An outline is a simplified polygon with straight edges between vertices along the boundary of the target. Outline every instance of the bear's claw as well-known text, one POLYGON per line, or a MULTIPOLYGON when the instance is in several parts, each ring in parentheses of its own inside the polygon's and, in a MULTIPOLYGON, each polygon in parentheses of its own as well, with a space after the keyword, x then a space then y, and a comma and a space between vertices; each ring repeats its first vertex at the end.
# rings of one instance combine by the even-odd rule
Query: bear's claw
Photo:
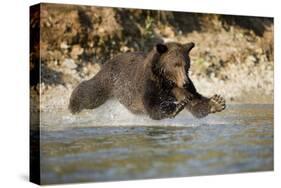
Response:
POLYGON ((225 99, 219 95, 215 94, 214 96, 210 98, 209 104, 210 108, 210 113, 214 113, 219 112, 225 109, 226 108, 225 99))

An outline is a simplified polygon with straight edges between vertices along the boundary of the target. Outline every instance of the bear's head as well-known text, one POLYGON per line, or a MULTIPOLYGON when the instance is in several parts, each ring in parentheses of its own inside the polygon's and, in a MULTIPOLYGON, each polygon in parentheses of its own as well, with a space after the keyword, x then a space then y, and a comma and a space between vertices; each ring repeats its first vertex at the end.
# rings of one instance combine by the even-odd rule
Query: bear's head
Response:
POLYGON ((182 44, 176 43, 156 44, 155 49, 159 55, 160 55, 157 62, 156 60, 152 65, 152 73, 159 77, 180 88, 183 88, 184 85, 187 84, 188 80, 187 74, 190 67, 190 61, 189 54, 190 50, 194 47, 194 43, 190 43, 182 44))

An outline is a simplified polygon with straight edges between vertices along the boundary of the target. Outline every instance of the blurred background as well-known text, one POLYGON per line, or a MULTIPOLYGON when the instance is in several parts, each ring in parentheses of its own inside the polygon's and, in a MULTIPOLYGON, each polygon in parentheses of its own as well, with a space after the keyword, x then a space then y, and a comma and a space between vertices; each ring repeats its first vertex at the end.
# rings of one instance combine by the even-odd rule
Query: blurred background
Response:
POLYGON ((41 11, 31 11, 31 33, 40 30, 40 39, 31 38, 31 46, 30 61, 31 73, 38 70, 39 65, 35 63, 41 59, 41 82, 33 78, 31 94, 37 95, 40 86, 41 98, 41 110, 50 109, 65 109, 71 92, 75 86, 83 80, 91 78, 99 71, 103 63, 119 53, 137 51, 148 51, 158 42, 176 41, 182 43, 193 42, 197 45, 190 54, 192 62, 190 76, 200 93, 209 96, 218 93, 225 97, 228 103, 273 103, 273 75, 274 71, 273 54, 273 18, 206 14, 149 10, 112 8, 50 4, 41 4, 41 11), (40 58, 38 55, 40 49, 40 58))

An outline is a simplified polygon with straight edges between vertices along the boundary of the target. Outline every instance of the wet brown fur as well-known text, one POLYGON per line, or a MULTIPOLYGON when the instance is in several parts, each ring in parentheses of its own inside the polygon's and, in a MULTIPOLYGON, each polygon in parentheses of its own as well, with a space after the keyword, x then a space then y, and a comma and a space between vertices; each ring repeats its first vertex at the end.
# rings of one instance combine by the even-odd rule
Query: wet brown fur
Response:
POLYGON ((74 90, 70 98, 69 108, 72 113, 77 113, 84 109, 91 109, 96 108, 104 103, 109 97, 114 97, 133 113, 146 113, 153 119, 157 119, 170 118, 174 117, 185 107, 196 117, 203 117, 211 113, 223 110, 225 106, 224 98, 218 97, 208 98, 204 97, 197 92, 192 82, 188 76, 188 71, 190 67, 189 51, 193 48, 194 43, 188 43, 183 45, 178 43, 168 43, 166 44, 157 44, 148 54, 141 52, 125 53, 117 56, 105 63, 100 72, 91 79, 80 83, 74 90))

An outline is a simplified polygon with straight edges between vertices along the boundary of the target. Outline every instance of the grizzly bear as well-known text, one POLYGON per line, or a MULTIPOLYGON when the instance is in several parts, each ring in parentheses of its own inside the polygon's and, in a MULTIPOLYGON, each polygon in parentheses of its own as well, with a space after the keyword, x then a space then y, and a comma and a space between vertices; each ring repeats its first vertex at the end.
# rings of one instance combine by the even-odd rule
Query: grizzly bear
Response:
POLYGON ((77 113, 84 109, 91 109, 96 108, 104 103, 111 97, 115 97, 122 104, 134 114, 143 113, 148 114, 150 118, 157 120, 168 118, 173 118, 181 111, 185 108, 189 110, 195 117, 200 118, 204 117, 211 113, 219 112, 225 109, 225 101, 220 95, 215 95, 210 98, 205 97, 198 93, 196 89, 188 75, 190 64, 189 52, 194 47, 194 43, 181 44, 170 42, 171 43, 157 44, 149 53, 137 52, 124 53, 115 57, 108 61, 96 75, 92 78, 79 84, 72 93, 70 98, 69 109, 72 113, 77 113))

